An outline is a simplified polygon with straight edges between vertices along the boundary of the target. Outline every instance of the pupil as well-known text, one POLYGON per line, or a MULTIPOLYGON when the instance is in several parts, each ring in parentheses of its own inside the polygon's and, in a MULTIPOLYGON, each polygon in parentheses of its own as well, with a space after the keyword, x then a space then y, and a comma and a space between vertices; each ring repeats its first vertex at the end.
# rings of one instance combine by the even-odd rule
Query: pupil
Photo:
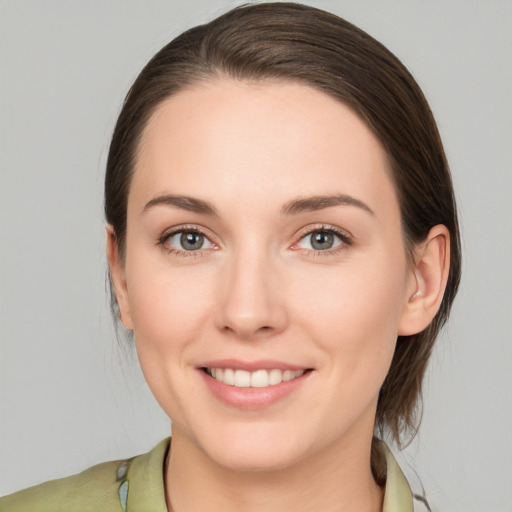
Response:
POLYGON ((193 233, 189 232, 190 233, 183 233, 180 240, 182 247, 186 250, 196 250, 202 247, 204 241, 203 236, 197 233, 193 233))
POLYGON ((323 232, 318 232, 312 235, 311 242, 312 247, 317 250, 328 249, 332 247, 334 239, 333 235, 329 233, 323 232))

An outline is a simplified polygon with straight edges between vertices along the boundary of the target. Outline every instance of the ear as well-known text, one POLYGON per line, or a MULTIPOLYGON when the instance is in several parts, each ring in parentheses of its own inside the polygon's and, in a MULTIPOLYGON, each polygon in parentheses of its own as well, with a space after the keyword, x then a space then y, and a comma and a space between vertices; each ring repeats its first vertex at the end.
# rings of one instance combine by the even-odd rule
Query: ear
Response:
POLYGON ((129 305, 124 265, 120 260, 119 249, 116 235, 112 225, 107 225, 106 230, 106 247, 110 273, 110 278, 112 282, 119 307, 121 320, 126 329, 133 330, 133 323, 129 305))
POLYGON ((414 260, 411 265, 410 285, 406 297, 407 301, 404 305, 399 321, 398 335, 411 335, 419 333, 430 324, 438 311, 442 301, 449 273, 450 259, 450 235, 448 229, 443 225, 436 225, 430 231, 426 240, 414 250, 414 260))

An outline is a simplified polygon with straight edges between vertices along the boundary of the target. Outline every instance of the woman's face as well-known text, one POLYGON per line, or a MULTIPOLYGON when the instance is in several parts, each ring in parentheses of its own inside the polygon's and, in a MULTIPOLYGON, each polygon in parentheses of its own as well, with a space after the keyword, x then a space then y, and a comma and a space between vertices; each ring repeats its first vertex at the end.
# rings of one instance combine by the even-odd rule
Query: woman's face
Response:
POLYGON ((405 256, 398 203, 382 146, 361 120, 347 107, 315 89, 292 83, 250 83, 220 81, 199 85, 174 95, 159 107, 144 132, 129 196, 125 263, 120 301, 124 325, 134 330, 137 350, 145 377, 155 397, 173 421, 173 429, 222 466, 238 469, 268 469, 286 466, 337 446, 363 446, 371 439, 379 390, 388 371, 408 299, 416 287, 405 256))

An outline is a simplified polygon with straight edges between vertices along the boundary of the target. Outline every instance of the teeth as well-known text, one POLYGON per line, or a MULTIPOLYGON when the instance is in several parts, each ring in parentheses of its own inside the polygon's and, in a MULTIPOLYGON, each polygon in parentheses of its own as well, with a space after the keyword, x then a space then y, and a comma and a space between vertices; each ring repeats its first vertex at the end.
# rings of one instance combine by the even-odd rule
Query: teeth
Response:
MULTIPOLYGON (((250 387, 251 377, 251 376, 250 372, 242 370, 236 370, 234 373, 234 386, 239 387, 250 387)), ((220 381, 223 382, 223 380, 220 381)))
POLYGON ((289 370, 285 370, 287 371, 283 372, 283 381, 286 381, 291 380, 296 377, 294 371, 289 370))
POLYGON ((269 384, 271 385, 275 385, 280 383, 283 381, 282 374, 281 370, 277 369, 271 369, 269 373, 269 384))
POLYGON ((216 380, 225 384, 237 387, 248 387, 261 388, 276 385, 294 379, 303 375, 305 370, 285 370, 275 369, 267 370, 263 369, 252 372, 241 370, 236 370, 228 368, 207 368, 207 373, 216 380))
POLYGON ((235 384, 235 380, 234 375, 235 374, 234 370, 230 369, 225 369, 224 372, 223 379, 222 381, 227 384, 229 385, 233 385, 235 384))
POLYGON ((267 371, 265 370, 260 370, 253 372, 251 375, 251 387, 265 387, 269 386, 269 376, 267 371))

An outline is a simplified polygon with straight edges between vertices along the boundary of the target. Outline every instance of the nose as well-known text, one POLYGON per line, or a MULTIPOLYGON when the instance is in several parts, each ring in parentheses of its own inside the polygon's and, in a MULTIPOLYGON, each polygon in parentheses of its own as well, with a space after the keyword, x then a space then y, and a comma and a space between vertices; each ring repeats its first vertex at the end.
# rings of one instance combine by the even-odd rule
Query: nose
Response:
POLYGON ((267 256, 255 254, 248 254, 244 251, 227 262, 221 277, 222 281, 220 284, 221 296, 217 306, 217 325, 222 331, 230 333, 243 340, 252 340, 256 338, 268 337, 283 331, 286 327, 288 320, 285 304, 285 298, 286 292, 284 284, 285 279, 277 263, 267 256))

